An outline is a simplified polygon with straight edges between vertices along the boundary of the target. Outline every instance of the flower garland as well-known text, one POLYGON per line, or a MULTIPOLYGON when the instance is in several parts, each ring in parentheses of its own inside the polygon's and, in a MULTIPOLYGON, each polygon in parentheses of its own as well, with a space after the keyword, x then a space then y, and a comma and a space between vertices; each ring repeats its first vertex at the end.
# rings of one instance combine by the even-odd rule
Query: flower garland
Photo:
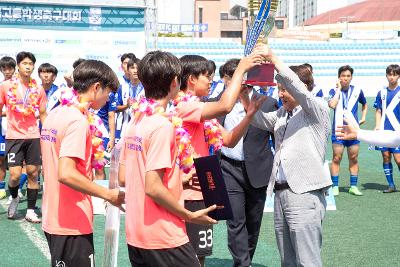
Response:
POLYGON ((37 115, 39 111, 39 91, 37 86, 37 82, 34 79, 30 78, 27 90, 25 96, 20 96, 23 97, 22 103, 18 103, 17 98, 17 92, 20 85, 20 78, 18 74, 12 77, 11 81, 11 86, 7 93, 8 100, 8 104, 11 105, 11 110, 16 111, 26 116, 33 115, 37 115))
MULTIPOLYGON (((204 130, 205 140, 208 145, 210 153, 211 154, 213 154, 223 146, 223 141, 222 132, 220 128, 220 125, 216 118, 211 120, 207 120, 203 122, 203 126, 204 130)), ((177 96, 173 101, 173 105, 176 107, 180 102, 182 102, 200 101, 200 100, 197 96, 193 96, 193 95, 189 93, 185 93, 182 91, 180 91, 177 96)))
POLYGON ((134 119, 137 119, 141 114, 145 114, 149 116, 158 113, 168 118, 171 122, 175 128, 175 132, 176 142, 178 145, 178 154, 177 158, 180 169, 186 174, 190 172, 193 168, 194 161, 193 158, 193 150, 191 144, 191 138, 188 132, 182 127, 183 121, 179 118, 175 116, 171 113, 166 113, 163 107, 160 106, 156 101, 142 97, 139 101, 132 99, 131 101, 134 119))
POLYGON ((103 123, 101 119, 95 114, 89 111, 88 110, 88 103, 83 103, 79 102, 79 97, 75 90, 66 87, 61 89, 60 100, 60 104, 63 106, 74 106, 78 108, 85 116, 89 124, 89 128, 92 139, 91 141, 92 145, 91 164, 92 168, 97 169, 101 169, 105 166, 106 162, 105 157, 105 151, 103 143, 102 134, 99 126, 103 123))

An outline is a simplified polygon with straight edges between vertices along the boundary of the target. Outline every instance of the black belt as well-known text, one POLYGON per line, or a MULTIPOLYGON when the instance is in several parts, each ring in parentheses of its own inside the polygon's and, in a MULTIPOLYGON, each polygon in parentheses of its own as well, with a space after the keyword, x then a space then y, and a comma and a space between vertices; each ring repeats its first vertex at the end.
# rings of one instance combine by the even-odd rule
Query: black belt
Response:
POLYGON ((245 167, 245 161, 241 161, 230 158, 222 154, 221 153, 221 158, 226 161, 230 163, 232 165, 236 167, 245 167))
POLYGON ((290 187, 288 183, 286 182, 284 183, 275 183, 274 187, 274 191, 279 191, 287 189, 290 189, 290 187))

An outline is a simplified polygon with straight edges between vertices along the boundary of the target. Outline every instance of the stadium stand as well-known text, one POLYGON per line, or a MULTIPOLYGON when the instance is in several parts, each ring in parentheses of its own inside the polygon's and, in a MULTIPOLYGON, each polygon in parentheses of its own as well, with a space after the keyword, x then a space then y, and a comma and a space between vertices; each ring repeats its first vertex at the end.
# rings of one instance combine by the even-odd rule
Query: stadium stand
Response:
MULTIPOLYGON (((284 39, 270 39, 270 47, 287 63, 291 65, 296 65, 307 62, 314 66, 314 75, 319 84, 324 84, 325 90, 333 84, 337 77, 337 70, 340 66, 348 64, 355 68, 354 79, 359 78, 359 80, 366 88, 367 95, 375 95, 377 90, 381 88, 381 84, 385 82, 385 70, 387 65, 395 63, 400 63, 400 42, 397 40, 377 40, 373 41, 363 40, 348 40, 340 39, 323 42, 311 41, 304 41, 284 39)), ((158 49, 169 51, 179 57, 188 54, 198 54, 215 61, 217 68, 230 58, 239 57, 243 56, 244 46, 238 40, 232 39, 205 39, 183 38, 159 38, 158 43, 158 49)))

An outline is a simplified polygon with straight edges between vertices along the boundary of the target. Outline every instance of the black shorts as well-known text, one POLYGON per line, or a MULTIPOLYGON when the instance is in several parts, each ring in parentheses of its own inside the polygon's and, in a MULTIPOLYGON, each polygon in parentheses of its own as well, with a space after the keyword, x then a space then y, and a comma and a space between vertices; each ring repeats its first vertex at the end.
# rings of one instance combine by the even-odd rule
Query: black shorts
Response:
POLYGON ((73 267, 77 266, 82 267, 95 267, 94 259, 94 255, 93 234, 72 236, 73 235, 55 235, 44 232, 49 246, 51 257, 51 267, 73 267))
MULTIPOLYGON (((191 244, 199 257, 203 257, 212 255, 213 239, 213 225, 202 225, 190 223, 186 222, 187 235, 188 235, 191 244)), ((204 200, 185 200, 184 207, 192 212, 200 210, 205 208, 204 200)))
POLYGON ((41 158, 40 139, 38 138, 36 139, 6 139, 5 144, 6 142, 5 153, 7 156, 7 166, 12 167, 23 166, 23 162, 25 161, 26 165, 33 165, 38 166, 42 164, 41 158))
POLYGON ((183 245, 175 248, 165 249, 144 249, 135 247, 128 244, 128 250, 130 262, 132 267, 192 267, 201 266, 193 248, 189 242, 183 245))

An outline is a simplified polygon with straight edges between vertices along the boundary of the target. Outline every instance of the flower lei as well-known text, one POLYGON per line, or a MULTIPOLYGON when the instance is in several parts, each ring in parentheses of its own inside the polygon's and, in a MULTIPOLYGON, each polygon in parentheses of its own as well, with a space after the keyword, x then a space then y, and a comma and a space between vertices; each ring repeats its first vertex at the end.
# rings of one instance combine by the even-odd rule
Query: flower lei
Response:
POLYGON ((134 117, 136 120, 141 114, 145 114, 149 116, 158 113, 168 118, 171 122, 175 128, 175 132, 176 142, 178 145, 178 154, 177 158, 178 164, 180 168, 183 172, 187 174, 192 170, 194 162, 193 159, 193 150, 191 144, 191 137, 189 134, 182 126, 183 123, 181 119, 173 115, 173 113, 166 113, 163 107, 160 106, 156 101, 142 97, 138 101, 133 99, 131 100, 134 117))
POLYGON ((91 164, 92 168, 97 169, 101 169, 105 166, 106 162, 104 158, 105 154, 105 150, 103 144, 102 133, 99 129, 99 126, 103 123, 101 119, 95 114, 89 111, 88 110, 87 103, 80 103, 78 95, 74 89, 62 88, 60 96, 60 104, 63 106, 75 106, 84 114, 87 119, 92 139, 92 145, 91 164))
POLYGON ((28 99, 23 99, 23 103, 18 103, 17 98, 17 92, 20 85, 20 78, 18 74, 12 77, 11 81, 11 86, 7 93, 8 102, 11 106, 11 110, 16 111, 24 115, 24 116, 35 115, 39 112, 39 92, 36 81, 34 79, 30 78, 28 86, 28 91, 26 96, 20 96, 24 98, 28 96, 28 99))
MULTIPOLYGON (((213 120, 207 120, 203 122, 203 126, 204 130, 205 140, 208 145, 210 153, 210 154, 214 154, 214 152, 220 149, 223 145, 222 131, 220 130, 220 126, 219 122, 215 119, 211 119, 213 120)), ((180 91, 177 96, 173 101, 173 105, 176 107, 180 102, 182 102, 200 101, 200 100, 197 96, 193 96, 192 94, 180 91)))

